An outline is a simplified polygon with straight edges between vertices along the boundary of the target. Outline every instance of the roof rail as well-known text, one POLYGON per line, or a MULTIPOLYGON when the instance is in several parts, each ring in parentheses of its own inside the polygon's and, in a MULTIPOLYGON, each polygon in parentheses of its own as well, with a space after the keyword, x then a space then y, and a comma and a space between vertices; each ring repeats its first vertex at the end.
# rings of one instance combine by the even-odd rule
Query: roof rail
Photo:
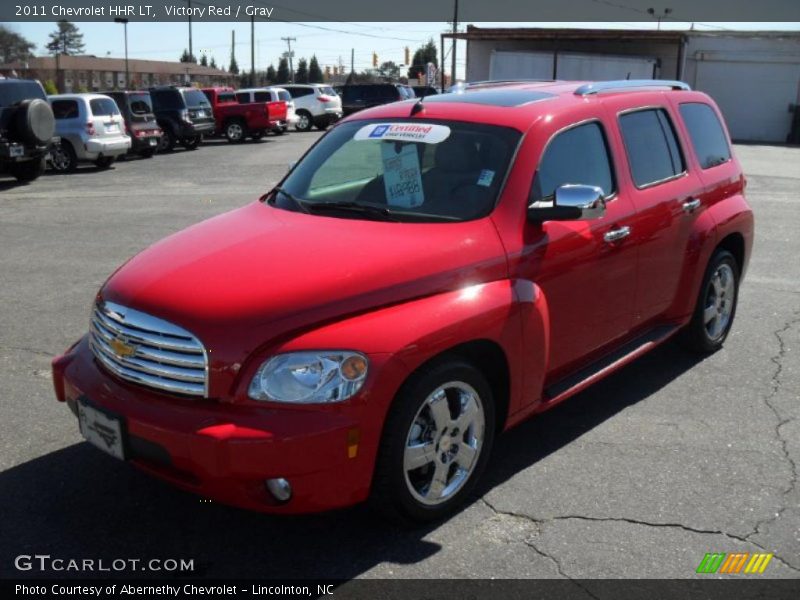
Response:
POLYGON ((687 84, 683 82, 675 80, 666 80, 643 79, 639 80, 621 80, 590 83, 582 85, 575 90, 574 94, 580 96, 584 96, 596 94, 609 91, 628 91, 645 88, 668 88, 674 90, 690 91, 691 87, 687 84))

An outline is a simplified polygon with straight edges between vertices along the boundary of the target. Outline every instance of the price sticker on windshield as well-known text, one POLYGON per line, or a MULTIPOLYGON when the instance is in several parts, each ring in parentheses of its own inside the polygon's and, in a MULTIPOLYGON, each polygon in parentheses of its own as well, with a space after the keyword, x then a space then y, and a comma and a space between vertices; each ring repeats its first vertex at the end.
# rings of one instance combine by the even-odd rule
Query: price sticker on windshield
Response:
POLYGON ((417 207, 423 204, 424 199, 419 161, 416 146, 389 143, 381 145, 384 183, 387 205, 409 208, 417 207))
POLYGON ((451 131, 449 127, 437 124, 411 123, 373 123, 363 127, 356 132, 353 139, 358 141, 369 140, 379 140, 436 144, 440 143, 449 137, 451 131))

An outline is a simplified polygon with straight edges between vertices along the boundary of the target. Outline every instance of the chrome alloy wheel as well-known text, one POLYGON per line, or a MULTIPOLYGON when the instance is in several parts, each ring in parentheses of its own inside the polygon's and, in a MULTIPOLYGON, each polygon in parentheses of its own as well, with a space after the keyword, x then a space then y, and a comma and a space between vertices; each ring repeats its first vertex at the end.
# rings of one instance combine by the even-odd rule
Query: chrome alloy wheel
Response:
POLYGON ((718 266, 710 279, 707 288, 703 316, 703 322, 708 336, 711 341, 716 341, 724 336, 730 323, 736 299, 735 275, 730 265, 723 263, 718 266))
POLYGON ((241 124, 237 122, 235 122, 228 125, 226 130, 226 134, 228 138, 232 141, 239 141, 243 139, 244 135, 244 130, 241 124))
POLYGON ((68 170, 72 162, 67 150, 66 151, 62 145, 58 144, 51 149, 51 163, 54 170, 62 172, 68 170))
POLYGON ((425 400, 415 416, 406 439, 403 460, 403 467, 406 484, 413 497, 425 505, 433 506, 443 503, 455 495, 469 479, 477 464, 483 446, 485 427, 484 409, 480 397, 473 387, 459 381, 452 381, 439 386, 425 400))
POLYGON ((311 128, 311 124, 310 117, 305 113, 301 113, 298 115, 298 119, 296 127, 301 130, 305 131, 311 128))

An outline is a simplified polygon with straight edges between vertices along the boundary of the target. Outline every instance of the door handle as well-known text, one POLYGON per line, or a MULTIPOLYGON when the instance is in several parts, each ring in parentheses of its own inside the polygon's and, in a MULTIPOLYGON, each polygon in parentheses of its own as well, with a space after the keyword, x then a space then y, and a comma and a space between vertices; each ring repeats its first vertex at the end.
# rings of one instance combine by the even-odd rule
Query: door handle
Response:
POLYGON ((628 226, 624 226, 616 229, 611 230, 607 231, 604 235, 604 240, 609 243, 615 242, 621 240, 630 235, 632 229, 628 226))
POLYGON ((700 207, 701 203, 700 199, 690 199, 683 202, 682 207, 685 212, 690 214, 700 207))

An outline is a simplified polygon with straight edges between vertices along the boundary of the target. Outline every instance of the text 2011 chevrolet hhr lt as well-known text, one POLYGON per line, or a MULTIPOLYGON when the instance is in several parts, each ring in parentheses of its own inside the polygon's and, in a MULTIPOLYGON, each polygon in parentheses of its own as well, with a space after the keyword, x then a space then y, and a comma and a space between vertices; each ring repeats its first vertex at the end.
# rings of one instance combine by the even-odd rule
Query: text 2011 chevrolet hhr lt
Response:
POLYGON ((433 519, 453 511, 470 493, 486 465, 496 434, 556 404, 677 334, 690 348, 708 353, 722 346, 735 315, 738 287, 753 245, 753 216, 743 195, 745 181, 718 109, 708 97, 678 82, 627 81, 586 84, 559 82, 475 84, 460 92, 380 106, 346 119, 321 138, 277 186, 258 201, 181 231, 141 252, 112 275, 97 295, 89 333, 53 362, 56 394, 78 417, 83 437, 102 449, 180 487, 223 503, 277 513, 320 511, 372 499, 377 506, 411 520, 433 519))

